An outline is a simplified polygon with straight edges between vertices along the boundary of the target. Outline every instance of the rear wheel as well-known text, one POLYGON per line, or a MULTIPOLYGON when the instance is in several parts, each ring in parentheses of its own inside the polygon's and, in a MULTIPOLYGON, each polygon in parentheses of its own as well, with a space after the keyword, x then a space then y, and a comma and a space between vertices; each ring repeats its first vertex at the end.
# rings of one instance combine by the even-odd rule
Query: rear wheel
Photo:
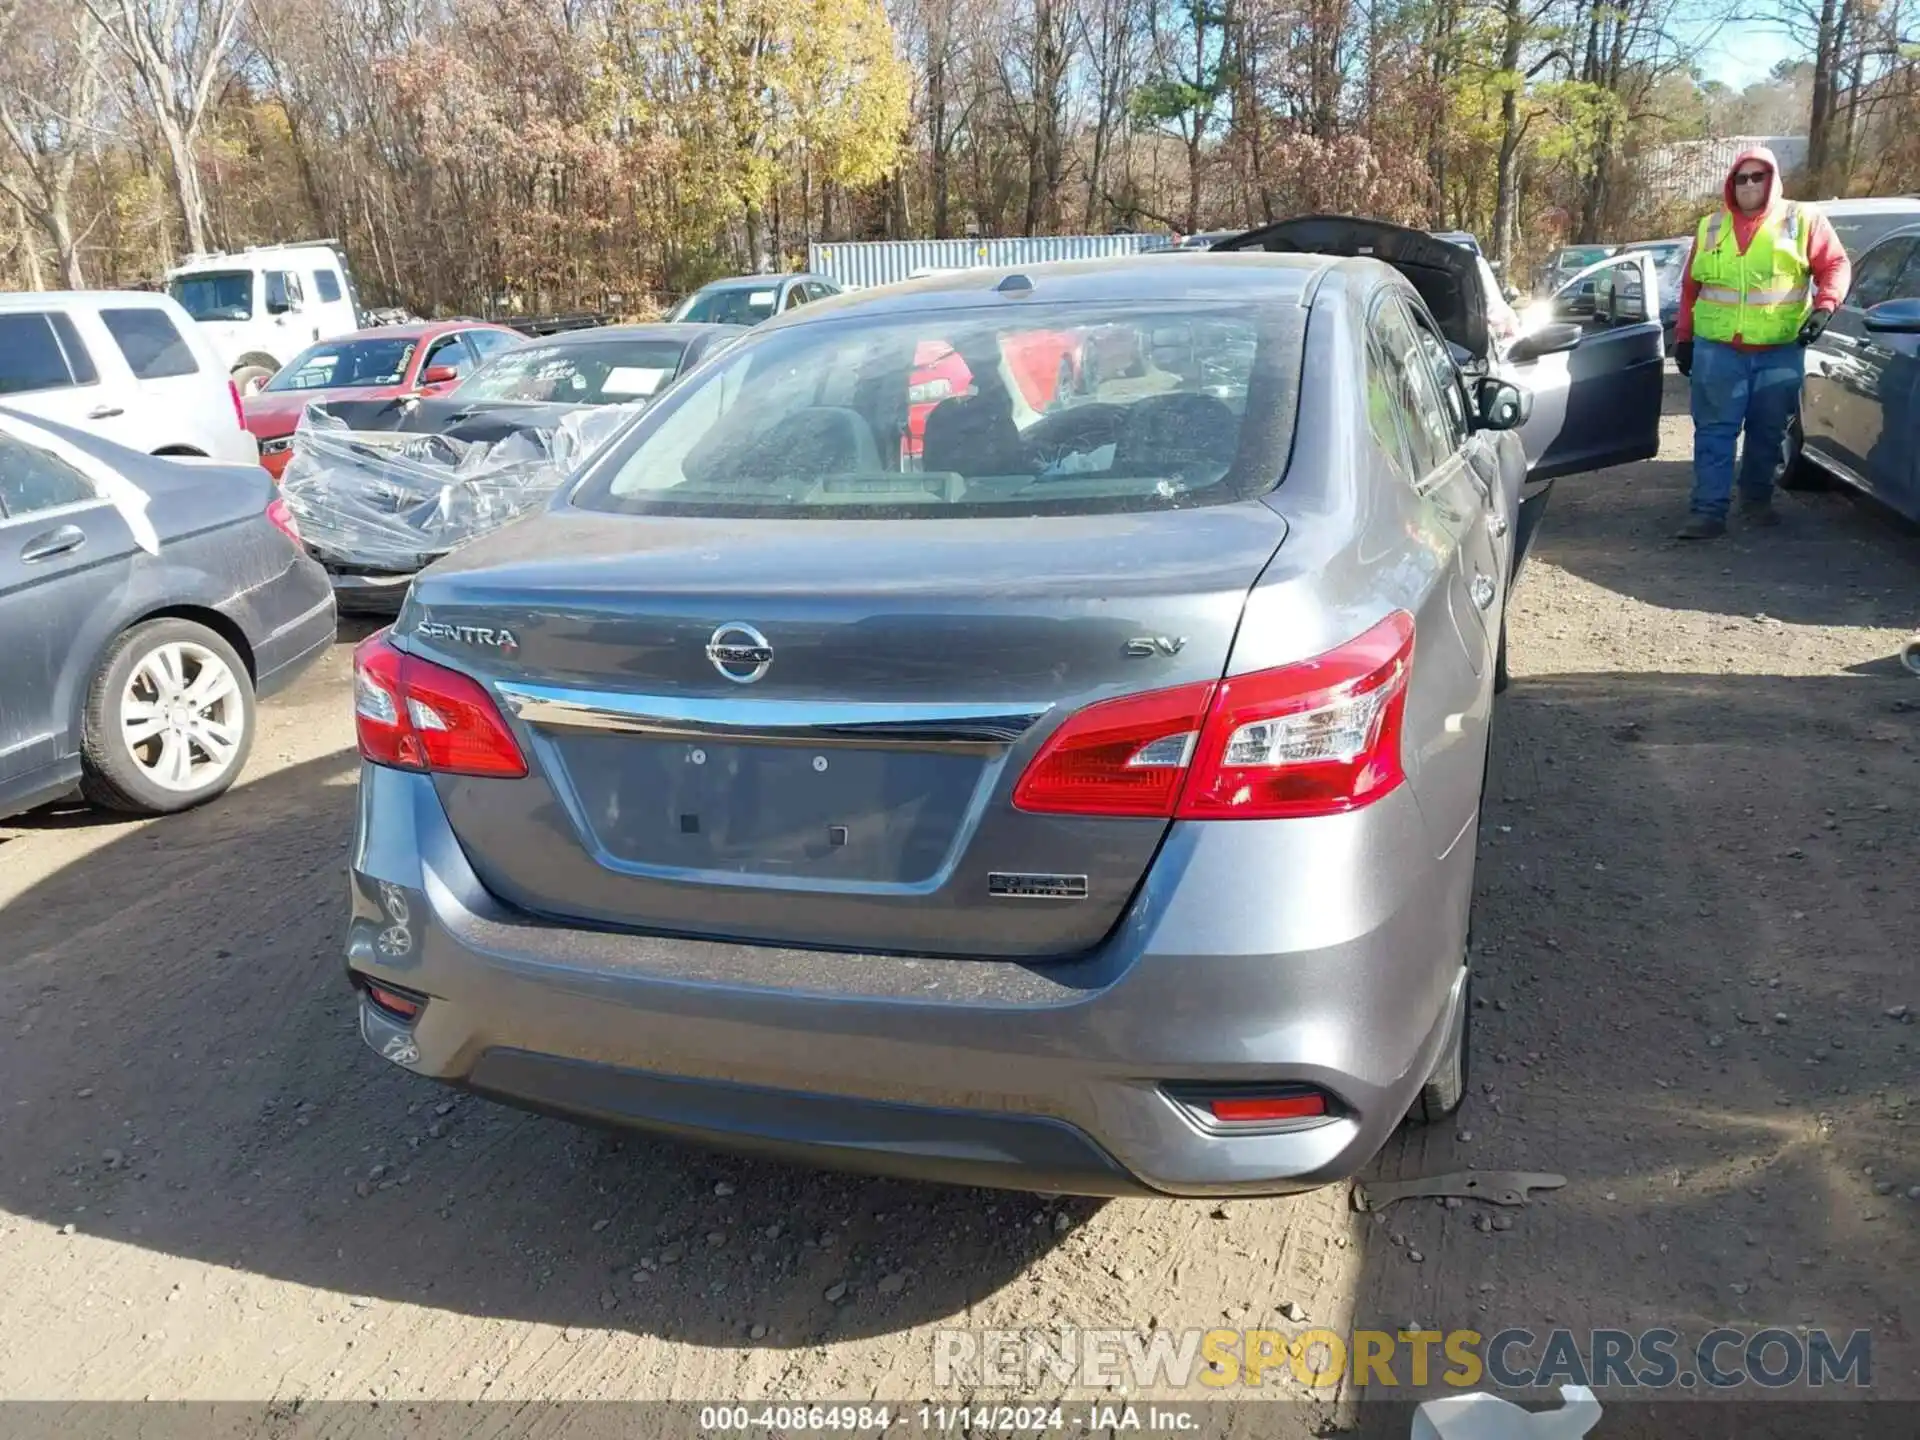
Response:
POLYGON ((143 623, 128 630, 110 648, 90 688, 83 718, 83 795, 104 808, 145 815, 173 813, 205 803, 228 789, 244 767, 254 734, 255 699, 248 669, 230 644, 214 631, 190 621, 168 618, 143 623))
POLYGON ((254 394, 272 378, 278 367, 273 358, 261 353, 252 353, 242 357, 231 373, 230 378, 236 387, 243 396, 254 394))
POLYGON ((1829 488, 1830 480, 1826 473, 1805 456, 1804 437, 1800 421, 1797 416, 1789 427, 1786 464, 1780 482, 1781 489, 1793 491, 1815 491, 1829 488))
POLYGON ((1432 1071, 1407 1114, 1408 1124, 1434 1126, 1456 1112, 1464 1100, 1470 1048, 1471 980, 1470 975, 1463 988, 1449 1037, 1432 1071))

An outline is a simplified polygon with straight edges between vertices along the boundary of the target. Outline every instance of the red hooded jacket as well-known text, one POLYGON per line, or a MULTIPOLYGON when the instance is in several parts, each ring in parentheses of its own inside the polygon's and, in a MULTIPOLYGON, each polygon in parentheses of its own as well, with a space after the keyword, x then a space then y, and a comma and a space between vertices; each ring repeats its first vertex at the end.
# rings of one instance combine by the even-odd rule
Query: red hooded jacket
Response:
MULTIPOLYGON (((1779 164, 1769 148, 1757 147, 1742 152, 1735 160, 1723 183, 1723 198, 1727 212, 1731 215, 1739 251, 1744 255, 1764 218, 1784 204, 1779 164), (1741 213, 1735 201, 1733 176, 1747 162, 1764 162, 1771 171, 1765 208, 1752 214, 1741 213)), ((1851 284, 1851 264, 1831 223, 1815 209, 1809 206, 1808 254, 1815 288, 1814 308, 1833 311, 1843 302, 1851 284)), ((1685 267, 1675 334, 1676 343, 1692 340, 1693 310, 1701 285, 1693 276, 1693 249, 1690 245, 1685 267)), ((1737 334, 1732 344, 1741 349, 1765 348, 1745 345, 1737 334)))

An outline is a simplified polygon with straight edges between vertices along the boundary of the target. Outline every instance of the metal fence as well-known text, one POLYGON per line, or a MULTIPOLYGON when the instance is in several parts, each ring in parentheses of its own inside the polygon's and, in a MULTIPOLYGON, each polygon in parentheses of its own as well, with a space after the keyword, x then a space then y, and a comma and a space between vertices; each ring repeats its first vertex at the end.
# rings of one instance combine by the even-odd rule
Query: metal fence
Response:
POLYGON ((1718 195, 1735 158, 1744 150, 1764 145, 1773 150, 1784 173, 1790 176, 1806 163, 1808 142, 1805 136, 1736 136, 1678 143, 1655 148, 1642 155, 1638 167, 1638 181, 1646 193, 1655 198, 1705 198, 1718 195))
POLYGON ((980 267, 1000 267, 1113 257, 1169 248, 1171 241, 1166 235, 1128 234, 828 243, 809 245, 809 270, 850 289, 892 284, 923 274, 980 267))

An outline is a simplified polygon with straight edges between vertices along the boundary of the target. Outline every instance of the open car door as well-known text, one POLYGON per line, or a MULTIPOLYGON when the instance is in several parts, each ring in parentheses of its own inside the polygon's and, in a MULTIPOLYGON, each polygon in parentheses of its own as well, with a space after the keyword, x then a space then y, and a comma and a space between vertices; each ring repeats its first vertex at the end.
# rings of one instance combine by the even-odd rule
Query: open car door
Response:
POLYGON ((1651 458, 1658 452, 1665 373, 1658 271, 1649 252, 1637 251, 1608 257, 1579 272, 1522 317, 1523 333, 1497 358, 1507 377, 1533 393, 1532 415, 1519 431, 1529 462, 1529 478, 1534 481, 1651 458))
POLYGON ((1486 298, 1474 251, 1425 232, 1374 219, 1333 215, 1316 215, 1285 220, 1225 239, 1209 247, 1215 251, 1255 251, 1373 257, 1395 267, 1415 286, 1446 339, 1478 363, 1492 360, 1486 298))
POLYGON ((1606 257, 1574 274, 1522 323, 1528 330, 1505 348, 1490 335, 1486 293, 1472 251, 1426 233, 1375 219, 1319 214, 1281 221, 1220 241, 1210 249, 1374 257, 1395 267, 1413 284, 1463 362, 1483 364, 1533 392, 1532 415, 1518 431, 1528 458, 1530 482, 1652 457, 1657 453, 1664 378, 1664 354, 1656 266, 1645 251, 1606 257))

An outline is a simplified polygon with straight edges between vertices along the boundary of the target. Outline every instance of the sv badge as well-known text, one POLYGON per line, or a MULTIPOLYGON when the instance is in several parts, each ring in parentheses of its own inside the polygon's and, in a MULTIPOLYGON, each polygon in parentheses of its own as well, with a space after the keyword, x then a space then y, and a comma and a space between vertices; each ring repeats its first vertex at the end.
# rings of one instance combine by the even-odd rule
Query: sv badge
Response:
POLYGON ((1124 646, 1124 654, 1129 658, 1171 657, 1179 654, 1187 642, 1187 636, 1173 637, 1156 635, 1131 638, 1124 646))

